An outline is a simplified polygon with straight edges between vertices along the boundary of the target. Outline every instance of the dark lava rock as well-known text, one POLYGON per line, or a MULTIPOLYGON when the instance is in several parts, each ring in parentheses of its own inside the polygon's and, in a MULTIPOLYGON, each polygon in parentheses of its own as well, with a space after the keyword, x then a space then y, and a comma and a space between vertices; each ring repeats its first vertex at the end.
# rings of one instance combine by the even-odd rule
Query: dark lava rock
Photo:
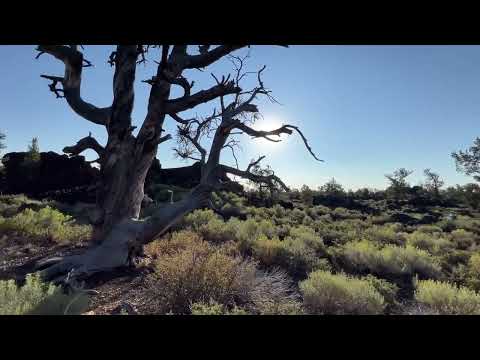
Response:
MULTIPOLYGON (((90 185, 96 181, 99 171, 86 162, 83 156, 70 157, 52 152, 46 152, 40 153, 40 160, 32 164, 25 163, 26 153, 24 152, 7 153, 2 160, 4 167, 5 177, 2 192, 9 194, 18 194, 23 193, 32 197, 43 197, 43 194, 51 192, 67 192, 72 189, 81 188, 90 185)), ((85 191, 80 191, 81 195, 85 191)))
POLYGON ((390 215, 390 218, 392 222, 396 222, 407 225, 413 225, 418 223, 418 220, 415 218, 407 214, 398 212, 390 215))

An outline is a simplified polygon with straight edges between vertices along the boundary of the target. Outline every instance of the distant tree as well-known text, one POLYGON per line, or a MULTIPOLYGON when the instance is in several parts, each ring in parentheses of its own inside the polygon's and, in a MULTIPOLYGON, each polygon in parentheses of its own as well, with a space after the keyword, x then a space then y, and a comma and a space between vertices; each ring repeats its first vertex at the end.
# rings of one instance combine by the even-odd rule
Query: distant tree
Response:
POLYGON ((443 188, 444 183, 445 182, 441 179, 439 174, 433 172, 429 169, 425 169, 424 174, 426 178, 425 189, 429 192, 433 194, 437 200, 440 196, 440 190, 442 186, 443 188))
POLYGON ((474 140, 474 144, 468 150, 464 151, 460 151, 452 153, 452 157, 454 158, 456 165, 458 171, 464 173, 469 176, 473 176, 475 180, 480 182, 480 138, 478 137, 474 140))
POLYGON ((319 190, 327 195, 333 195, 337 196, 341 195, 345 195, 345 191, 342 185, 338 183, 335 179, 336 178, 332 178, 332 179, 323 185, 319 190))
POLYGON ((470 183, 463 186, 458 189, 462 192, 461 193, 463 202, 474 209, 479 209, 480 205, 480 187, 479 185, 474 183, 470 183))
POLYGON ((409 185, 405 179, 414 172, 403 168, 397 170, 392 174, 388 174, 384 176, 389 180, 390 184, 389 188, 386 190, 392 194, 394 199, 397 200, 404 199, 408 193, 409 185))
POLYGON ((313 197, 314 193, 313 192, 307 185, 303 185, 301 189, 301 194, 302 202, 306 205, 311 206, 313 203, 313 197))
POLYGON ((0 151, 6 148, 6 144, 5 146, 4 140, 6 139, 6 135, 4 133, 0 132, 0 151))
POLYGON ((2 160, 1 151, 6 148, 4 141, 6 137, 6 136, 4 133, 0 132, 0 177, 3 176, 4 168, 3 164, 1 160, 2 160))
POLYGON ((37 137, 34 137, 31 142, 28 146, 28 148, 25 160, 28 164, 37 163, 40 159, 40 151, 37 137))

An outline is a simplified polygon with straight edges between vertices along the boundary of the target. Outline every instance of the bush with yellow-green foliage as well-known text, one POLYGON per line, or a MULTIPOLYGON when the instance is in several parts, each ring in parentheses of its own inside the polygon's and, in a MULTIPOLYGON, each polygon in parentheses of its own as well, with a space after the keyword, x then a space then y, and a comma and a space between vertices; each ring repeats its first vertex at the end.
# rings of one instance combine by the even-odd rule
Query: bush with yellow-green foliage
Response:
POLYGON ((325 247, 321 238, 311 228, 301 225, 301 226, 290 228, 288 235, 282 240, 275 236, 270 238, 263 234, 258 237, 251 243, 252 255, 265 266, 278 266, 287 270, 292 277, 297 278, 305 278, 308 273, 319 268, 324 266, 325 247))
POLYGON ((235 306, 230 310, 226 308, 223 304, 220 304, 214 301, 206 303, 201 302, 193 303, 190 307, 191 315, 210 315, 208 316, 215 315, 248 315, 248 312, 241 308, 235 306))
POLYGON ((277 229, 275 225, 271 220, 250 218, 244 221, 232 217, 229 221, 225 222, 211 210, 197 210, 186 216, 182 223, 176 229, 186 229, 194 231, 198 233, 206 240, 215 243, 220 243, 232 240, 237 241, 240 249, 247 250, 260 235, 264 235, 271 239, 277 235, 277 229))
POLYGON ((370 283, 383 297, 385 301, 386 305, 391 307, 394 306, 398 307, 401 305, 397 301, 397 295, 399 288, 394 284, 387 281, 383 279, 378 278, 372 275, 367 276, 362 278, 364 280, 370 283))
POLYGON ((389 225, 377 226, 375 225, 369 228, 365 229, 363 236, 367 239, 376 243, 380 245, 392 244, 397 245, 404 245, 406 240, 405 239, 405 234, 401 232, 403 229, 402 225, 398 224, 387 224, 389 225))
POLYGON ((305 226, 298 226, 300 227, 291 228, 288 236, 283 240, 282 244, 284 249, 283 254, 284 258, 282 262, 278 264, 285 267, 292 276, 304 278, 310 272, 320 268, 326 252, 325 246, 322 238, 317 235, 313 229, 305 226))
POLYGON ((466 282, 469 287, 477 291, 480 291, 480 253, 478 252, 477 252, 470 257, 467 268, 467 278, 466 282))
POLYGON ((418 281, 415 293, 415 298, 418 303, 430 307, 439 314, 448 315, 480 315, 480 294, 465 287, 458 287, 449 283, 432 280, 425 280, 421 281, 418 281))
POLYGON ((276 281, 268 282, 273 275, 266 273, 259 272, 256 262, 233 254, 229 246, 220 247, 205 241, 196 233, 189 231, 181 231, 168 238, 158 240, 147 247, 147 253, 155 258, 154 263, 155 273, 150 276, 150 290, 152 294, 158 301, 158 311, 162 313, 189 313, 191 303, 215 301, 229 308, 236 306, 248 307, 253 312, 260 312, 256 305, 259 298, 276 303, 285 303, 291 300, 288 277, 276 275, 276 281))
POLYGON ((285 255, 284 243, 276 237, 269 239, 266 235, 262 234, 253 241, 251 247, 253 252, 253 256, 258 260, 265 266, 272 266, 281 263, 285 255))
POLYGON ((450 237, 453 243, 457 249, 464 250, 468 250, 476 247, 477 242, 480 243, 480 237, 472 232, 468 231, 464 229, 458 229, 450 232, 450 237))
POLYGON ((453 244, 446 238, 441 236, 440 233, 432 233, 434 234, 419 231, 415 231, 406 235, 406 240, 408 244, 419 249, 427 251, 431 254, 437 255, 445 253, 449 249, 453 247, 453 244))
POLYGON ((386 306, 384 298, 377 290, 371 282, 367 280, 354 278, 344 274, 333 274, 323 271, 316 271, 308 275, 308 278, 300 283, 300 289, 303 295, 303 302, 305 310, 310 314, 333 314, 337 315, 350 314, 359 314, 363 315, 382 314, 386 306))
POLYGON ((341 245, 360 238, 365 230, 368 226, 368 224, 357 219, 350 220, 334 221, 322 219, 314 222, 311 226, 326 245, 341 245))
POLYGON ((14 280, 0 281, 0 315, 71 315, 84 313, 88 307, 89 303, 89 297, 81 291, 76 294, 64 294, 61 288, 51 284, 42 282, 38 275, 28 274, 24 285, 20 287, 16 285, 14 280))
POLYGON ((412 275, 417 274, 423 278, 438 278, 441 274, 441 270, 439 260, 424 250, 419 249, 407 244, 406 248, 392 245, 388 245, 382 248, 368 241, 363 241, 347 243, 340 252, 339 256, 343 264, 353 272, 362 272, 367 271, 372 273, 381 277, 387 275, 412 275))
POLYGON ((441 234, 443 232, 441 228, 439 226, 433 225, 421 225, 417 227, 416 231, 424 233, 432 234, 436 233, 440 233, 441 234))
POLYGON ((478 234, 480 234, 480 220, 471 218, 467 216, 460 215, 454 220, 445 219, 437 223, 438 226, 441 227, 444 232, 451 232, 455 230, 462 229, 478 234))
POLYGON ((91 226, 79 225, 75 224, 72 217, 64 214, 57 210, 48 206, 36 211, 30 209, 26 209, 12 217, 8 218, 4 218, 0 217, 0 233, 13 234, 41 240, 49 240, 58 243, 70 243, 83 241, 88 239, 91 234, 91 226))

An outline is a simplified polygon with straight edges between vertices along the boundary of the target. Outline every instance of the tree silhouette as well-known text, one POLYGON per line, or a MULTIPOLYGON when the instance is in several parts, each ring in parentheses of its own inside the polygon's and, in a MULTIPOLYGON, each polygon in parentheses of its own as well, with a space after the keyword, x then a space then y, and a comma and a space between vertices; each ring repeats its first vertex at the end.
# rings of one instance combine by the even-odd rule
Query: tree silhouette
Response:
POLYGON ((118 45, 110 56, 108 63, 115 68, 113 80, 113 100, 111 106, 101 108, 85 101, 81 93, 82 70, 93 65, 85 58, 78 45, 39 45, 37 58, 46 53, 61 61, 66 68, 63 76, 40 75, 51 82, 49 88, 57 98, 64 98, 73 111, 91 123, 104 127, 108 135, 106 145, 101 145, 90 135, 80 140, 77 144, 64 148, 64 152, 75 156, 90 148, 97 153, 100 167, 100 178, 97 188, 97 206, 94 225, 96 245, 83 254, 40 262, 39 268, 43 277, 48 279, 64 275, 74 270, 73 276, 79 277, 128 265, 134 255, 140 251, 142 246, 164 233, 187 213, 201 207, 212 207, 210 197, 212 192, 222 188, 222 181, 228 173, 257 183, 286 188, 285 184, 272 172, 257 172, 257 167, 264 156, 252 162, 243 170, 220 162, 222 151, 234 151, 236 142, 235 136, 242 134, 275 142, 280 141, 277 137, 282 134, 290 135, 294 132, 299 134, 311 155, 317 159, 304 136, 297 126, 287 124, 275 129, 261 131, 251 127, 260 114, 255 102, 260 96, 275 101, 263 81, 262 76, 265 66, 255 73, 257 85, 247 91, 241 87, 242 79, 251 74, 244 69, 245 58, 233 56, 233 52, 247 46, 241 45, 199 46, 193 55, 188 45, 118 45), (174 150, 177 156, 186 159, 195 159, 201 162, 201 181, 184 199, 157 209, 148 219, 140 220, 139 215, 144 193, 145 178, 160 145, 174 138, 169 134, 165 134, 165 121, 177 122, 177 145, 174 150), (153 77, 144 81, 150 88, 147 113, 137 135, 133 135, 132 114, 134 103, 134 88, 137 64, 148 61, 147 55, 159 50, 156 72, 153 77), (212 73, 213 84, 210 88, 193 92, 194 82, 186 78, 187 71, 204 69, 223 58, 229 58, 235 67, 233 75, 218 77, 212 73), (181 113, 215 101, 219 102, 218 106, 213 106, 209 115, 186 119, 181 113), (182 88, 183 93, 180 97, 172 98, 171 93, 174 87, 182 88), (210 138, 206 145, 205 137, 210 138))
POLYGON ((456 165, 458 171, 464 173, 469 176, 473 176, 475 180, 480 182, 480 138, 477 137, 474 141, 474 145, 465 151, 460 151, 452 153, 452 157, 454 158, 456 165))

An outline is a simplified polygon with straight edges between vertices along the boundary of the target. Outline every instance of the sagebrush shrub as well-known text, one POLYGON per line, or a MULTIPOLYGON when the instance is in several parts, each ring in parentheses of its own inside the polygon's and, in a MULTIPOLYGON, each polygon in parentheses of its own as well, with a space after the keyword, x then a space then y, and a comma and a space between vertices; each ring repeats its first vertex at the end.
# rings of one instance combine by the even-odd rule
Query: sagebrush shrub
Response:
POLYGON ((214 301, 209 301, 211 302, 205 303, 201 302, 193 303, 190 308, 191 315, 248 315, 247 311, 241 308, 235 306, 230 310, 226 308, 223 304, 220 304, 214 301))
POLYGON ((10 218, 0 218, 0 232, 14 233, 20 235, 36 238, 42 240, 50 240, 59 243, 66 243, 77 242, 88 239, 91 234, 91 227, 86 225, 78 225, 74 223, 72 217, 64 214, 57 210, 48 206, 37 211, 31 209, 27 209, 10 218))
POLYGON ((445 252, 447 249, 452 247, 451 243, 447 238, 441 237, 438 233, 434 233, 434 234, 416 231, 406 235, 407 243, 410 245, 419 249, 425 250, 432 254, 437 255, 445 252))
POLYGON ((89 299, 87 295, 82 293, 68 295, 63 293, 61 288, 41 281, 38 275, 28 274, 25 283, 22 287, 17 287, 14 280, 0 281, 0 315, 51 315, 80 314, 86 311, 89 303, 89 299))
POLYGON ((468 264, 467 276, 468 276, 467 280, 467 284, 473 289, 477 291, 480 291, 480 253, 474 253, 470 258, 468 264))
POLYGON ((390 225, 378 226, 373 226, 365 230, 364 234, 365 238, 381 245, 391 244, 398 245, 405 245, 405 237, 403 233, 399 233, 399 224, 388 224, 390 225))
POLYGON ((478 235, 477 237, 473 232, 468 231, 464 229, 458 229, 451 232, 450 236, 457 249, 463 250, 467 250, 473 247, 476 243, 478 239, 478 235))
POLYGON ((321 257, 325 255, 326 251, 323 241, 315 232, 314 230, 305 226, 301 226, 290 229, 290 234, 281 243, 283 249, 280 253, 281 259, 277 264, 284 267, 289 271, 289 273, 296 277, 304 277, 310 272, 317 269, 322 266, 322 261, 321 257))
POLYGON ((303 295, 304 306, 307 312, 311 314, 361 314, 365 315, 374 314, 381 314, 385 307, 385 302, 383 297, 369 281, 355 278, 342 274, 335 275, 324 271, 316 271, 308 275, 308 278, 300 283, 300 289, 303 295))
POLYGON ((372 275, 368 275, 362 279, 368 282, 382 295, 384 299, 386 304, 391 305, 399 305, 396 301, 397 294, 399 289, 396 285, 389 282, 383 279, 378 278, 372 275))
POLYGON ((284 251, 284 247, 283 242, 277 238, 269 239, 266 235, 262 234, 255 239, 252 245, 253 256, 266 266, 270 266, 281 263, 284 251))
POLYGON ((157 298, 160 312, 189 313, 191 303, 205 303, 214 301, 225 306, 229 309, 237 305, 248 308, 250 312, 260 312, 255 304, 263 304, 258 298, 263 296, 263 300, 281 306, 289 301, 289 296, 286 292, 290 290, 286 276, 282 278, 278 276, 272 281, 273 275, 259 271, 256 262, 237 256, 229 243, 218 247, 205 241, 197 234, 190 231, 182 231, 171 235, 170 239, 157 240, 156 244, 148 248, 148 252, 157 256, 154 262, 155 272, 149 279, 151 293, 157 298))
POLYGON ((361 272, 367 270, 379 276, 390 275, 402 275, 406 274, 411 275, 417 274, 424 278, 437 278, 441 273, 439 260, 427 252, 409 245, 402 247, 391 245, 380 248, 374 244, 366 241, 348 243, 344 246, 341 256, 345 265, 351 267, 353 271, 356 269, 361 272))
POLYGON ((441 228, 439 226, 431 225, 421 225, 419 226, 418 226, 416 231, 424 233, 432 234, 437 233, 441 233, 443 232, 441 228))
POLYGON ((167 310, 177 313, 188 313, 190 303, 213 300, 226 305, 231 305, 235 303, 235 299, 241 297, 244 292, 248 291, 245 287, 245 278, 254 278, 256 269, 254 264, 239 258, 235 258, 222 253, 218 250, 212 248, 205 241, 200 241, 184 249, 170 254, 166 254, 158 258, 155 263, 155 272, 152 277, 155 284, 153 289, 167 310))
POLYGON ((425 280, 423 281, 418 281, 415 293, 415 298, 418 303, 425 305, 433 309, 440 314, 447 315, 480 315, 480 294, 464 287, 458 287, 448 283, 431 280, 425 280))

